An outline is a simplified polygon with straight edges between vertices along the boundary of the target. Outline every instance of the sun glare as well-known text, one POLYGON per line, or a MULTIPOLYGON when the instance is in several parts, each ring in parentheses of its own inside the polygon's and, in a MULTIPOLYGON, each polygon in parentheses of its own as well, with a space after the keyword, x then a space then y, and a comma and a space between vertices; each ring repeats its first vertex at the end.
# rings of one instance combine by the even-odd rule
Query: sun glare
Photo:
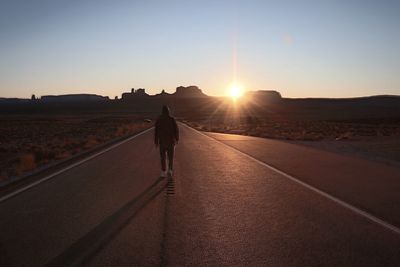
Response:
POLYGON ((229 94, 231 98, 235 100, 242 96, 243 93, 241 88, 239 86, 235 85, 233 85, 229 90, 229 94))

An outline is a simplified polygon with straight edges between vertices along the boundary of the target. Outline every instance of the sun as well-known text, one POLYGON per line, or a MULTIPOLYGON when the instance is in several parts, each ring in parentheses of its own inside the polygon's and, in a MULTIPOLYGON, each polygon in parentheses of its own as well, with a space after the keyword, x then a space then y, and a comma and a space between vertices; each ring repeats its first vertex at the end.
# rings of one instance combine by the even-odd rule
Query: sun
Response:
POLYGON ((243 93, 243 92, 240 86, 236 85, 232 85, 229 90, 229 96, 234 100, 235 100, 241 97, 243 93))

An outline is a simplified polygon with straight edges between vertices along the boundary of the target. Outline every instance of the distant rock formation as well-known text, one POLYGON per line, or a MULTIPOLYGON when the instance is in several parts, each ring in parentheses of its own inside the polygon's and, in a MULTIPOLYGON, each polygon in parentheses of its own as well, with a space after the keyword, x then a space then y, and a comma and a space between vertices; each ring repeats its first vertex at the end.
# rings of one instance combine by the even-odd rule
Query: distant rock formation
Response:
POLYGON ((264 101, 262 100, 274 101, 278 101, 282 99, 282 98, 281 94, 277 91, 273 90, 260 90, 256 91, 250 91, 246 93, 246 97, 248 97, 255 100, 259 100, 264 101))
POLYGON ((140 98, 146 97, 150 96, 146 93, 144 88, 140 88, 135 90, 133 87, 131 90, 131 92, 127 92, 122 94, 122 100, 128 100, 140 98))
POLYGON ((200 89, 196 86, 190 86, 186 87, 182 86, 180 86, 176 88, 176 92, 173 95, 176 97, 192 98, 197 97, 206 97, 208 96, 204 94, 201 89, 200 89))
POLYGON ((172 95, 166 92, 164 91, 166 90, 162 90, 161 93, 155 95, 155 97, 165 97, 170 96, 172 95))
POLYGON ((102 96, 94 94, 69 94, 65 95, 46 95, 41 97, 41 102, 97 102, 110 100, 108 96, 102 96))
POLYGON ((0 98, 0 103, 5 104, 10 104, 23 103, 27 103, 33 100, 29 99, 23 98, 0 98))

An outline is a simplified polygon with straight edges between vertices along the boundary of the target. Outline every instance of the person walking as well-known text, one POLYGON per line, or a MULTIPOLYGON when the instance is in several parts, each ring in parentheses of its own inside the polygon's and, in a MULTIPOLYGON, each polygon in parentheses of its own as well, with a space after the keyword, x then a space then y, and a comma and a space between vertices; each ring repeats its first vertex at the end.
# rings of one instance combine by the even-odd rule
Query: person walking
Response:
POLYGON ((162 114, 158 118, 155 125, 154 144, 155 142, 156 147, 159 147, 161 162, 161 177, 172 177, 173 173, 173 168, 174 152, 175 146, 179 140, 179 130, 175 118, 171 116, 168 106, 164 105, 162 108, 162 114), (167 173, 166 166, 166 156, 168 156, 168 171, 167 173))

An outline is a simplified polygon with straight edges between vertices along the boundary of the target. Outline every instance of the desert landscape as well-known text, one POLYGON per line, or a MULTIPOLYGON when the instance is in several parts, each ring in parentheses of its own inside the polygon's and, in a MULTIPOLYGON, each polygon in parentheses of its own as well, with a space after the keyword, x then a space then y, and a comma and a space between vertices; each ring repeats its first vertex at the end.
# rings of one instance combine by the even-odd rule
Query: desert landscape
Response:
POLYGON ((151 126, 151 123, 145 121, 145 117, 140 115, 118 114, 78 114, 80 115, 56 114, 49 115, 43 114, 9 114, 11 115, 0 115, 0 180, 4 181, 27 173, 40 167, 52 164, 103 144, 112 140, 137 133, 151 126))
POLYGON ((188 122, 189 125, 202 131, 235 134, 246 135, 265 138, 271 138, 283 141, 312 147, 329 151, 336 153, 341 153, 363 158, 380 161, 388 164, 400 166, 400 121, 396 120, 380 121, 382 120, 338 121, 309 121, 268 121, 253 123, 239 123, 229 126, 214 124, 210 125, 200 122, 188 122))
POLYGON ((152 126, 163 104, 170 106, 172 112, 178 120, 200 131, 247 135, 265 138, 271 138, 321 149, 379 161, 396 165, 400 164, 400 98, 395 96, 382 96, 347 99, 297 99, 283 98, 279 92, 269 90, 248 92, 239 103, 228 97, 211 97, 206 95, 196 86, 180 87, 172 94, 162 93, 149 96, 144 89, 133 89, 128 93, 124 93, 121 99, 111 100, 105 97, 84 95, 51 96, 33 100, 13 99, 4 99, 0 100, 1 142, 0 154, 1 180, 13 179, 38 168, 67 158, 115 139, 134 134, 152 126))
POLYGON ((343 99, 295 99, 281 98, 279 93, 275 91, 260 91, 256 92, 249 92, 240 103, 234 103, 228 99, 220 99, 216 102, 195 108, 203 112, 184 116, 186 122, 191 126, 202 131, 247 135, 265 138, 271 138, 330 151, 336 153, 343 153, 353 156, 375 160, 392 165, 399 165, 400 161, 400 98, 396 96, 379 96, 343 99))
POLYGON ((311 266, 400 266, 400 23, 400 1, 130 1, 45 1, 1 1, 0 16, 0 213, 0 266, 311 266))

